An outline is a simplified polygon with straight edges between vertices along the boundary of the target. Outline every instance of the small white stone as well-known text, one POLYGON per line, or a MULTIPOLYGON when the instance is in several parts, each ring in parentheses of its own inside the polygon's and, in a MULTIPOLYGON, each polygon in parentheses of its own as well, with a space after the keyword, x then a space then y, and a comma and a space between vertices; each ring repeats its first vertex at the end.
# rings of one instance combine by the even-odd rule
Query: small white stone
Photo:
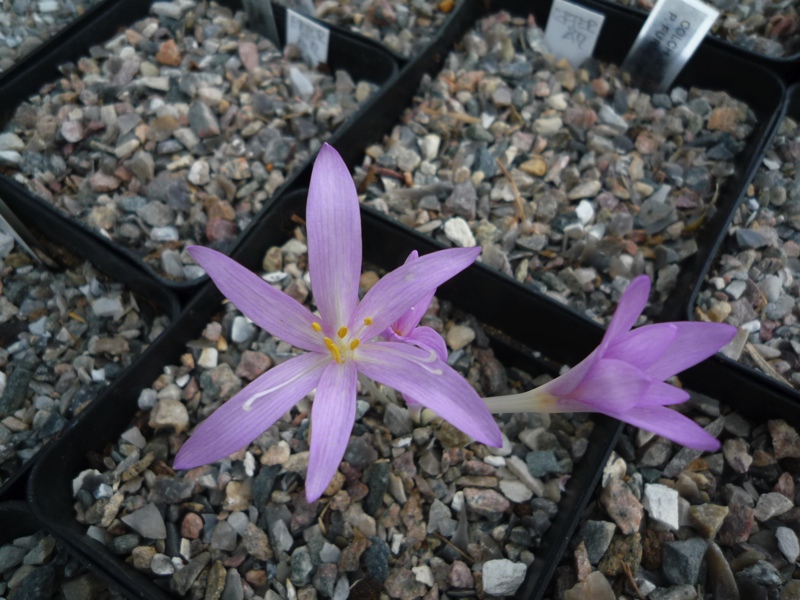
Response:
POLYGON ((467 222, 462 217, 455 217, 445 221, 443 229, 447 238, 457 246, 462 247, 472 247, 476 246, 476 241, 471 231, 467 222))
POLYGON ((304 73, 295 67, 291 67, 289 71, 289 76, 294 92, 304 100, 309 100, 314 93, 314 85, 304 73))
POLYGON ((526 464, 521 458, 512 455, 506 458, 506 468, 535 494, 539 497, 544 496, 545 490, 542 481, 532 476, 529 471, 526 464))
POLYGON ((210 182, 210 168, 207 162, 203 161, 197 161, 192 164, 187 177, 188 181, 194 185, 199 186, 203 186, 210 182))
POLYGON ((506 461, 504 457, 500 456, 490 456, 492 455, 484 457, 483 462, 497 468, 504 467, 506 466, 506 461))
POLYGON ((140 449, 144 448, 147 442, 145 438, 141 432, 138 427, 135 426, 122 433, 120 437, 124 440, 140 449))
POLYGON ((664 485, 658 484, 645 484, 644 491, 643 505, 650 515, 650 518, 660 524, 674 531, 678 531, 679 525, 678 496, 677 491, 664 485))
POLYGON ((483 566, 483 589, 485 594, 500 596, 509 596, 515 593, 524 580, 527 570, 527 566, 523 563, 514 562, 507 559, 497 559, 485 562, 483 566))
POLYGON ((207 347, 202 350, 197 362, 198 365, 204 368, 215 368, 218 364, 218 351, 214 348, 207 347))
POLYGON ((430 567, 426 565, 414 567, 411 569, 415 576, 416 581, 425 585, 428 587, 432 587, 434 583, 433 573, 430 567))
POLYGON ((520 481, 516 480, 503 480, 499 482, 500 490, 505 497, 515 503, 523 503, 528 501, 533 497, 533 492, 530 488, 520 481))
POLYGON ((792 564, 795 563, 800 555, 800 544, 796 533, 791 528, 783 527, 777 527, 775 534, 778 547, 785 557, 788 563, 792 564))
POLYGON ((575 209, 575 213, 582 225, 587 225, 595 218, 595 211, 591 202, 584 199, 579 202, 575 209))
POLYGON ((746 282, 741 280, 733 280, 725 289, 726 293, 734 300, 740 299, 746 288, 746 282))

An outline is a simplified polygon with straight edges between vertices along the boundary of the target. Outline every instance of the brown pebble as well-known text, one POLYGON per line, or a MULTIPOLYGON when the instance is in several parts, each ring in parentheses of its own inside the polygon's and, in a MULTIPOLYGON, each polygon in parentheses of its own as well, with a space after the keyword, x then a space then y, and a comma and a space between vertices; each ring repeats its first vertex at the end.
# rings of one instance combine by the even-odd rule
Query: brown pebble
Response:
POLYGON ((181 54, 174 40, 172 39, 168 39, 160 45, 159 49, 155 57, 157 62, 164 65, 176 67, 180 65, 182 60, 181 54))
POLYGON ((181 527, 181 536, 188 539, 198 539, 203 528, 204 523, 201 517, 194 513, 187 513, 182 522, 181 527))

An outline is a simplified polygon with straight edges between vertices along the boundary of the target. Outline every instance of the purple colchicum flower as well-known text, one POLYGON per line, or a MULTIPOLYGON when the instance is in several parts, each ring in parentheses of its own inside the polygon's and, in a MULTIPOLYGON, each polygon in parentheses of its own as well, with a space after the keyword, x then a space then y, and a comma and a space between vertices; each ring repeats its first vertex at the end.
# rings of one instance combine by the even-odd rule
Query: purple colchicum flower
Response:
POLYGON ((223 294, 244 314, 268 332, 308 352, 272 368, 244 388, 198 426, 175 458, 174 469, 186 469, 220 460, 250 443, 316 387, 311 413, 310 452, 305 496, 310 503, 321 497, 344 455, 355 420, 357 376, 358 372, 419 401, 459 429, 486 445, 501 446, 501 432, 481 399, 465 379, 441 360, 435 351, 401 341, 384 341, 377 337, 419 303, 430 297, 435 288, 470 265, 477 258, 480 248, 442 250, 414 259, 380 279, 359 302, 358 294, 362 260, 360 214, 356 189, 345 164, 334 149, 325 143, 317 156, 311 179, 307 205, 308 262, 313 294, 320 316, 315 316, 310 310, 231 259, 207 247, 188 247, 193 258, 204 268, 223 294))
POLYGON ((651 289, 648 276, 639 276, 632 281, 624 293, 600 344, 591 354, 565 374, 536 389, 520 394, 484 399, 493 413, 518 412, 599 412, 654 433, 691 448, 708 451, 718 451, 720 443, 693 421, 666 406, 683 402, 689 398, 689 393, 662 381, 714 354, 734 337, 736 329, 730 325, 698 322, 673 322, 649 325, 631 330, 646 304, 651 289))

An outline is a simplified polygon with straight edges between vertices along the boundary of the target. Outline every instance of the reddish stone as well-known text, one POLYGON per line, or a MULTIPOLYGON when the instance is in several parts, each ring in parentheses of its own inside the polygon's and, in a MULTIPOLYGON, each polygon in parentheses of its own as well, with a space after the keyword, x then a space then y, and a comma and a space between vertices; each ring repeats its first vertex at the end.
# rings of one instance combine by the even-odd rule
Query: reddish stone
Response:
POLYGON ((250 42, 242 41, 239 42, 238 53, 243 65, 247 71, 251 72, 259 67, 259 53, 256 44, 250 42))
POLYGON ((448 576, 448 581, 452 587, 459 588, 466 588, 470 589, 474 587, 474 579, 469 567, 463 562, 459 560, 455 560, 450 568, 448 576))
POLYGON ((173 39, 169 39, 162 43, 155 57, 157 62, 164 65, 177 67, 181 64, 182 56, 174 40, 173 39))
POLYGON ((198 539, 204 526, 202 518, 198 515, 190 512, 184 518, 181 525, 181 536, 188 539, 198 539))
POLYGON ((214 217, 209 219, 206 225, 206 236, 210 242, 225 242, 232 241, 237 235, 238 229, 235 223, 218 217, 214 217))
POLYGON ((89 183, 90 187, 93 192, 102 193, 109 192, 117 189, 120 185, 120 180, 116 177, 100 172, 94 172, 89 178, 89 183))
POLYGON ((235 374, 251 381, 267 371, 272 365, 272 361, 270 357, 260 352, 252 351, 249 350, 242 353, 241 359, 236 369, 235 374))

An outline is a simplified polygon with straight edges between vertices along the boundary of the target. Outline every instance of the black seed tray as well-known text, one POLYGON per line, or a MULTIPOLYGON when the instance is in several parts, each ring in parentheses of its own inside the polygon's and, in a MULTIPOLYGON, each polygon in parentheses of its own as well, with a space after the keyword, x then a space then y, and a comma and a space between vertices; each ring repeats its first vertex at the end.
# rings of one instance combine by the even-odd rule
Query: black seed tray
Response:
MULTIPOLYGON (((800 62, 800 51, 780 56, 770 56, 759 52, 748 50, 734 43, 720 38, 709 32, 703 43, 715 46, 728 53, 759 64, 766 70, 770 70, 782 77, 787 85, 797 81, 800 76, 797 67, 800 62)), ((643 24, 650 13, 644 10, 615 3, 610 0, 594 0, 604 12, 609 9, 619 10, 634 16, 643 24)))
MULTIPOLYGON (((136 296, 145 319, 150 319, 159 314, 168 315, 173 322, 180 312, 180 306, 175 294, 161 285, 151 275, 129 260, 125 254, 109 247, 95 236, 88 235, 85 229, 70 221, 65 220, 57 211, 45 203, 29 202, 27 191, 14 182, 0 178, 0 197, 11 210, 31 231, 49 251, 57 256, 62 251, 88 261, 111 278, 124 283, 136 296)), ((0 488, 0 499, 23 497, 28 474, 35 462, 45 449, 10 476, 0 488)), ((64 429, 71 427, 71 422, 64 429)))
MULTIPOLYGON (((1 77, 0 82, 0 127, 4 127, 20 104, 46 84, 62 77, 57 67, 86 55, 90 48, 109 39, 118 30, 148 15, 153 0, 114 0, 99 6, 1 77)), ((365 80, 383 87, 396 75, 398 68, 396 60, 381 44, 334 26, 325 24, 330 31, 329 56, 329 67, 333 70, 341 69, 346 71, 356 80, 365 80)), ((132 251, 116 244, 81 222, 65 214, 64 218, 71 220, 105 245, 125 254, 165 286, 175 291, 182 300, 188 300, 208 279, 204 277, 183 282, 172 281, 158 274, 132 251)), ((329 143, 340 145, 336 140, 361 120, 360 115, 375 103, 381 93, 376 93, 344 124, 328 139, 329 143)), ((285 42, 286 9, 278 4, 272 5, 281 42, 285 42)), ((281 192, 291 186, 297 175, 311 169, 312 157, 293 173, 266 204, 275 200, 281 192)), ((231 252, 250 231, 259 217, 255 214, 251 225, 245 229, 226 251, 231 252)), ((220 4, 235 10, 243 10, 242 0, 220 0, 220 4)), ((47 202, 25 189, 29 202, 50 206, 47 202)), ((0 182, 8 183, 8 178, 0 173, 0 182)))
MULTIPOLYGON (((764 418, 769 416, 761 413, 762 406, 758 405, 758 410, 749 402, 737 404, 737 392, 747 392, 739 386, 750 383, 773 390, 775 394, 781 398, 781 403, 784 407, 787 420, 791 417, 800 424, 800 393, 793 388, 755 369, 722 355, 717 354, 719 373, 726 373, 724 381, 717 381, 714 386, 718 391, 715 397, 736 407, 743 412, 764 418)), ((702 287, 717 257, 723 240, 726 236, 733 216, 732 212, 725 223, 713 252, 709 254, 692 291, 684 318, 688 320, 696 320, 695 306, 702 287)), ((786 101, 778 117, 778 125, 787 116, 800 120, 800 83, 789 88, 786 101)), ((777 131, 777 126, 764 148, 769 146, 777 131)), ((757 172, 757 169, 752 172, 748 185, 757 172)), ((759 396, 748 396, 754 400, 759 396)), ((756 389, 749 386, 748 390, 756 389)))
MULTIPOLYGON (((657 320, 664 321, 683 320, 692 290, 701 270, 725 233, 729 219, 759 163, 761 155, 777 124, 786 89, 779 77, 747 57, 732 53, 723 44, 704 41, 674 84, 688 88, 692 86, 726 91, 739 100, 747 102, 757 117, 758 123, 744 150, 735 161, 735 173, 720 190, 715 213, 709 217, 696 237, 698 252, 682 262, 677 284, 657 320)), ((342 132, 333 142, 350 169, 361 163, 365 149, 389 133, 404 109, 409 106, 423 76, 428 74, 434 77, 441 69, 448 53, 474 25, 477 20, 488 14, 504 10, 516 16, 534 15, 537 23, 546 24, 551 2, 543 1, 506 0, 486 3, 482 0, 463 0, 456 8, 424 55, 416 57, 405 66, 389 87, 383 91, 373 104, 365 108, 357 125, 342 132)), ((599 5, 590 0, 583 0, 587 7, 605 13, 606 19, 594 53, 597 59, 618 64, 622 62, 637 35, 643 21, 642 16, 616 6, 599 5)), ((310 178, 311 165, 294 180, 297 186, 306 186, 310 178)))
MULTIPOLYGON (((136 410, 139 390, 161 374, 163 365, 175 360, 184 352, 186 341, 198 335, 210 317, 220 308, 221 295, 211 283, 197 295, 181 316, 144 354, 134 369, 126 371, 108 393, 87 408, 84 416, 62 436, 57 446, 50 448, 34 470, 28 496, 33 510, 48 530, 67 543, 76 555, 83 557, 130 598, 168 599, 172 596, 111 553, 106 547, 85 535, 85 527, 75 520, 71 480, 88 465, 87 453, 100 450, 114 441, 127 426, 136 410)), ((452 301, 487 325, 511 333, 514 342, 503 336, 496 336, 491 344, 496 354, 507 366, 517 366, 542 373, 543 363, 534 357, 530 350, 538 350, 555 360, 576 363, 600 340, 601 329, 549 299, 531 296, 497 273, 472 267, 438 290, 438 297, 452 301)), ((530 597, 534 590, 543 588, 560 556, 615 441, 620 425, 611 419, 598 416, 588 451, 576 466, 561 502, 559 512, 537 550, 537 557, 520 592, 522 597, 530 597)), ((367 262, 381 268, 392 268, 402 263, 410 250, 416 248, 423 254, 437 249, 428 239, 363 211, 362 216, 364 255, 367 262)), ((234 254, 235 259, 252 269, 258 268, 266 249, 285 240, 298 223, 291 217, 304 216, 305 192, 297 192, 279 199, 269 210, 269 218, 263 220, 255 236, 251 236, 234 254)))

